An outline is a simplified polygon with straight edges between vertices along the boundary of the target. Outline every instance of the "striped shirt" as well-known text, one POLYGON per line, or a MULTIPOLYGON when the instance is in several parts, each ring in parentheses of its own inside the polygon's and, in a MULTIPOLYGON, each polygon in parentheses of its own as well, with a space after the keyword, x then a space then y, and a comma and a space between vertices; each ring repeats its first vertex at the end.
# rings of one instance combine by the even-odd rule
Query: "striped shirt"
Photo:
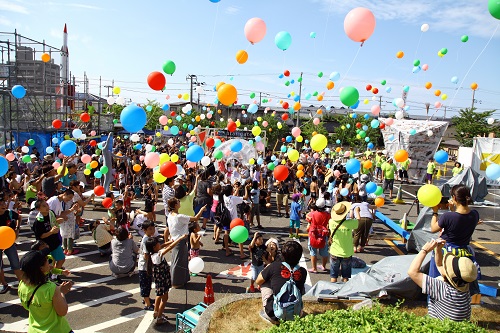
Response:
POLYGON ((429 316, 433 318, 443 319, 448 318, 454 321, 458 321, 469 320, 471 315, 471 299, 469 291, 465 292, 459 291, 449 284, 439 279, 430 277, 424 273, 424 281, 422 291, 422 293, 429 295, 428 312, 429 316))
POLYGON ((163 187, 162 193, 162 197, 164 205, 165 212, 165 216, 168 216, 168 200, 175 197, 175 193, 174 189, 165 184, 163 187))

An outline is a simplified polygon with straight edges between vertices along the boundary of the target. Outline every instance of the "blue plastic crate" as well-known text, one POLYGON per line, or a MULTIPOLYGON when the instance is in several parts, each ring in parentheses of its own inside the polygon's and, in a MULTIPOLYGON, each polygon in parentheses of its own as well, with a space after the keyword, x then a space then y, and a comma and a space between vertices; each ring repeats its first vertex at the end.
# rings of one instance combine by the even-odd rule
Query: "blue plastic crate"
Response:
POLYGON ((205 310, 209 306, 202 302, 194 307, 185 311, 182 313, 176 313, 176 332, 181 332, 190 333, 192 329, 196 327, 200 317, 205 310))

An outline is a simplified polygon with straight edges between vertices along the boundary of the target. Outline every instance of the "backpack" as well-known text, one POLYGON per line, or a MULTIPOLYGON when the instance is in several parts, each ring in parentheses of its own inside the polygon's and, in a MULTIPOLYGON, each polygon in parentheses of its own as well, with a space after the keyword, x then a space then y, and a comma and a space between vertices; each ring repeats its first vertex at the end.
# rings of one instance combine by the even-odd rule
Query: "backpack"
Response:
POLYGON ((317 214, 313 214, 310 228, 308 233, 309 235, 309 242, 312 248, 321 249, 325 247, 326 245, 326 239, 329 234, 329 230, 324 226, 319 224, 314 223, 315 215, 317 214))
POLYGON ((290 277, 281 288, 277 295, 274 296, 273 307, 275 317, 282 320, 293 320, 295 315, 300 315, 302 311, 303 307, 302 295, 293 278, 293 273, 301 268, 297 265, 292 270, 286 262, 281 262, 290 272, 290 277))
POLYGON ((218 204, 217 204, 215 213, 214 218, 216 224, 220 226, 222 226, 229 227, 231 222, 231 216, 230 212, 227 208, 224 203, 224 199, 220 200, 219 200, 218 204))

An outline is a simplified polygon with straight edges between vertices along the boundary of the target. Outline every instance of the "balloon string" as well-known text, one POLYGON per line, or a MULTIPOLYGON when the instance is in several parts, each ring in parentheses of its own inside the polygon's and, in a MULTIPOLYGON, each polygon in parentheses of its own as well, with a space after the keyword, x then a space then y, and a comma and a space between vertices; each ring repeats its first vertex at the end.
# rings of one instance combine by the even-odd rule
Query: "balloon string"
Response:
POLYGON ((421 32, 418 43, 417 42, 417 47, 414 54, 414 59, 416 59, 418 51, 419 51, 419 48, 421 41, 423 33, 424 32, 421 32))
POLYGON ((451 102, 450 103, 449 107, 451 107, 452 106, 456 96, 461 88, 471 70, 474 66, 480 57, 484 52, 490 43, 492 39, 496 33, 499 27, 500 27, 500 22, 496 27, 488 41, 476 58, 468 70, 466 74, 462 80, 461 79, 461 83, 457 90, 456 90, 451 102))
POLYGON ((361 47, 359 47, 354 58, 353 59, 345 75, 343 75, 338 85, 338 87, 340 87, 344 80, 348 75, 351 69, 359 54, 361 49, 361 47))
POLYGON ((216 28, 218 19, 219 7, 220 3, 218 3, 217 6, 216 14, 215 18, 214 23, 211 40, 210 43, 208 57, 208 63, 210 63, 211 59, 211 55, 215 33, 216 28))
POLYGON ((330 0, 330 4, 327 16, 327 20, 326 20, 323 36, 322 50, 323 49, 325 48, 326 38, 326 33, 329 22, 330 15, 332 7, 334 0, 330 0))

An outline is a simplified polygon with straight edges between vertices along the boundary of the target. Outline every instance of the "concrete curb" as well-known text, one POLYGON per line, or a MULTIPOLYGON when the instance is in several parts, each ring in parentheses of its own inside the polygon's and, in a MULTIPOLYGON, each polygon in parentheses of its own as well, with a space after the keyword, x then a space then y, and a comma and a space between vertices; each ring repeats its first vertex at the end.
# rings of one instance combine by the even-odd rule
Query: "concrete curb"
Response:
MULTIPOLYGON (((261 293, 250 293, 248 294, 237 294, 226 297, 219 300, 210 305, 203 313, 200 318, 197 325, 191 333, 204 333, 208 332, 209 327, 211 319, 213 314, 223 307, 235 302, 247 299, 261 298, 261 293)), ((304 296, 302 301, 317 301, 316 297, 304 296)))

